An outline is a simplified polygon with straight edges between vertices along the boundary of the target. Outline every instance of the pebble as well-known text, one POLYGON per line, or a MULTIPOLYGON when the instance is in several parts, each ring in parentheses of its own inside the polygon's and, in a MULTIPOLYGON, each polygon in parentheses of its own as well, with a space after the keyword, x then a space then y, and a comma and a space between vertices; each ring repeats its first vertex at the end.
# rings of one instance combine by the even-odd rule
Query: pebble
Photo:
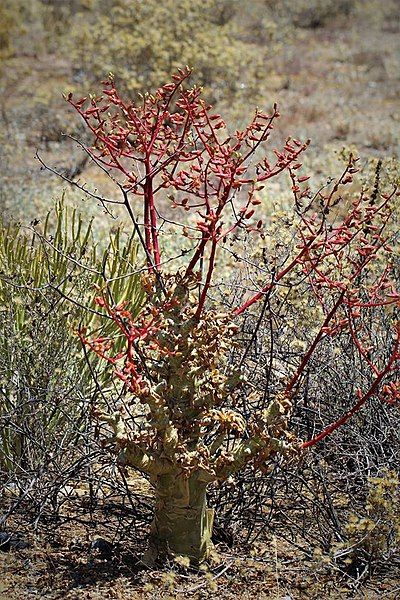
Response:
POLYGON ((0 532, 0 551, 4 552, 8 552, 11 550, 20 550, 25 549, 31 547, 30 543, 20 538, 18 534, 14 534, 7 532, 0 532))

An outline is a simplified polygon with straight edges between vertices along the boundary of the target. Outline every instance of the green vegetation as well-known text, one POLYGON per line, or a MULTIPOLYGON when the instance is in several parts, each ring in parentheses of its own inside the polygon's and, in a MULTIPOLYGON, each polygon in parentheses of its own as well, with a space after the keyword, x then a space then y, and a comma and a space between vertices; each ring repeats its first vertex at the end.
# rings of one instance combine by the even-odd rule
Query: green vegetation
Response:
MULTIPOLYGON (((132 238, 124 239, 120 229, 110 235, 108 246, 100 255, 93 241, 91 223, 85 225, 76 210, 68 210, 60 203, 53 214, 49 213, 43 225, 38 222, 24 231, 18 224, 0 225, 0 387, 0 473, 24 492, 36 476, 35 488, 40 497, 43 493, 43 478, 53 487, 62 468, 68 472, 77 459, 75 448, 82 436, 87 436, 90 429, 90 404, 96 392, 75 328, 87 324, 101 328, 104 334, 116 331, 112 323, 100 318, 91 308, 93 296, 100 290, 108 297, 128 295, 134 306, 141 303, 140 282, 135 272, 137 246, 132 238)), ((106 379, 99 374, 99 380, 106 386, 106 379)))
POLYGON ((376 564, 379 559, 387 560, 396 554, 400 544, 400 483, 397 471, 386 470, 378 477, 370 477, 368 481, 368 493, 363 514, 351 514, 346 528, 349 550, 347 560, 351 563, 357 553, 364 552, 368 562, 376 564))
POLYGON ((90 11, 80 14, 75 18, 69 41, 72 54, 82 80, 93 82, 105 77, 110 72, 115 73, 118 82, 122 83, 126 90, 134 94, 157 88, 169 79, 171 73, 185 64, 195 67, 197 84, 206 86, 209 98, 214 102, 222 99, 229 102, 246 87, 248 98, 252 95, 262 77, 263 49, 253 43, 241 41, 240 16, 236 19, 236 11, 240 12, 239 3, 234 0, 183 0, 179 2, 172 0, 149 0, 145 2, 125 0, 116 0, 109 9, 109 3, 102 0, 93 0, 90 11))

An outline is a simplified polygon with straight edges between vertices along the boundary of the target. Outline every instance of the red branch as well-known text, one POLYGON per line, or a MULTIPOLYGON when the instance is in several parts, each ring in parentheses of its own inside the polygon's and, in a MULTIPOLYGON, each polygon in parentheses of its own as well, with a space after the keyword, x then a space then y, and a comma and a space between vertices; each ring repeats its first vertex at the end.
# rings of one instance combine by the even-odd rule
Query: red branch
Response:
MULTIPOLYGON (((216 266, 218 246, 241 231, 254 235, 267 233, 260 212, 261 199, 257 195, 271 179, 286 171, 290 176, 298 221, 297 230, 298 244, 293 253, 261 287, 232 311, 234 316, 241 315, 277 286, 294 277, 307 279, 312 293, 325 314, 318 332, 285 389, 286 395, 291 396, 322 338, 346 332, 375 377, 371 387, 345 415, 303 446, 312 446, 342 425, 373 395, 398 358, 399 331, 394 349, 385 368, 380 369, 373 363, 362 337, 361 316, 371 308, 400 304, 400 295, 390 280, 390 256, 392 251, 383 232, 390 215, 389 204, 397 190, 388 195, 380 195, 376 185, 371 198, 362 191, 344 218, 331 218, 332 209, 340 202, 342 187, 351 184, 357 169, 357 159, 351 157, 342 175, 325 191, 320 190, 313 198, 307 183, 308 176, 300 175, 300 158, 308 144, 288 137, 282 149, 273 149, 271 156, 258 160, 255 155, 268 143, 276 120, 280 116, 276 104, 269 115, 257 109, 248 126, 228 136, 225 123, 201 98, 201 88, 186 88, 191 71, 187 68, 178 71, 173 80, 152 94, 145 94, 140 103, 126 102, 121 98, 112 79, 105 81, 103 95, 75 100, 70 93, 67 101, 77 110, 94 137, 94 143, 87 151, 97 164, 116 173, 115 179, 123 192, 125 205, 144 246, 148 271, 155 273, 164 293, 159 223, 166 205, 185 216, 173 221, 182 233, 192 241, 192 254, 188 258, 184 277, 198 279, 200 292, 194 316, 199 321, 205 309, 216 266), (386 266, 374 283, 368 286, 359 283, 368 266, 375 262, 379 253, 386 266), (133 215, 143 212, 144 222, 140 226, 133 215), (133 209, 135 202, 140 210, 133 209)), ((155 347, 152 335, 162 321, 161 311, 135 325, 125 309, 113 309, 102 299, 102 305, 118 326, 128 343, 125 367, 116 374, 136 390, 143 384, 142 369, 135 343, 145 340, 150 350, 155 347)), ((89 342, 82 333, 80 338, 102 358, 114 364, 116 359, 109 357, 109 341, 100 339, 89 342)), ((398 389, 393 381, 382 388, 389 402, 396 401, 398 389)))
POLYGON ((399 349, 400 343, 400 323, 398 323, 396 327, 396 339, 388 362, 384 369, 377 375, 367 392, 363 396, 360 390, 358 391, 359 399, 357 403, 352 408, 336 421, 328 426, 319 434, 310 440, 302 444, 300 448, 308 448, 314 445, 332 433, 341 426, 345 424, 351 417, 359 411, 369 398, 376 394, 382 381, 393 369, 395 363, 400 361, 399 349))

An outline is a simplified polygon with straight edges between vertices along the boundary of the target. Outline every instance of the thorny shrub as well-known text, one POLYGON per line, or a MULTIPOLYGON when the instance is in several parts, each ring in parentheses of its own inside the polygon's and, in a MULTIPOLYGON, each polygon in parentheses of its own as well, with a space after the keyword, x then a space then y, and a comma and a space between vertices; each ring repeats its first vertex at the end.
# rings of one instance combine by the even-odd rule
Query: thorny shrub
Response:
MULTIPOLYGON (((270 459, 264 466, 264 473, 255 473, 248 469, 237 475, 232 485, 219 488, 214 492, 213 503, 219 507, 219 516, 225 527, 217 531, 220 538, 232 541, 232 536, 252 543, 266 530, 272 529, 280 536, 292 543, 301 544, 306 553, 319 548, 328 555, 335 541, 344 541, 347 536, 345 528, 350 510, 358 509, 362 514, 369 477, 377 476, 383 468, 398 469, 399 438, 396 418, 390 405, 384 408, 378 398, 374 398, 343 427, 317 445, 313 454, 305 455, 299 465, 270 459)), ((313 299, 306 280, 296 284, 294 279, 291 285, 281 286, 267 304, 247 314, 240 334, 241 346, 238 350, 236 360, 240 361, 244 350, 246 375, 256 389, 264 390, 269 397, 282 386, 282 380, 289 376, 314 336, 322 315, 321 308, 313 299)), ((344 413, 351 407, 355 384, 369 385, 370 374, 344 329, 339 335, 322 339, 297 387, 290 427, 302 439, 311 437, 328 422, 334 422, 337 414, 344 413)), ((266 219, 266 236, 258 245, 243 245, 229 267, 257 263, 261 268, 269 257, 274 257, 292 247, 297 225, 286 198, 276 200, 276 195, 267 192, 263 207, 274 205, 274 210, 266 219)), ((344 218, 355 197, 362 191, 368 197, 387 192, 400 180, 398 166, 394 160, 374 161, 367 163, 351 185, 343 187, 340 193, 341 199, 330 218, 337 222, 344 218)), ((391 322, 399 316, 399 308, 376 307, 364 314, 366 326, 380 332, 376 347, 383 361, 387 360, 390 349, 391 322)), ((398 235, 400 214, 396 202, 386 232, 393 240, 392 275, 395 286, 399 285, 399 268, 398 235)), ((366 269, 358 283, 369 286, 372 272, 366 269)), ((342 162, 347 163, 350 155, 345 151, 342 162)), ((382 263, 370 267, 374 271, 383 267, 382 263)), ((335 183, 327 181, 324 189, 335 183)))

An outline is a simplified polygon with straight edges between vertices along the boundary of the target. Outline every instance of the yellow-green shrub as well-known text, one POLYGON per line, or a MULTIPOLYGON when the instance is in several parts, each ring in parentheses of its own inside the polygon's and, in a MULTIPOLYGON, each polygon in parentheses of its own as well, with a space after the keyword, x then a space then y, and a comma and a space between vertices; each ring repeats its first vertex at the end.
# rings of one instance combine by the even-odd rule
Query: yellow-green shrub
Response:
POLYGON ((241 33, 235 15, 240 3, 230 0, 165 0, 161 3, 157 0, 138 1, 118 0, 110 4, 101 0, 94 0, 91 11, 84 14, 78 14, 71 32, 69 52, 73 53, 76 65, 84 78, 97 80, 112 71, 125 88, 134 93, 157 87, 169 79, 171 72, 186 64, 195 67, 197 81, 206 86, 214 100, 221 97, 225 99, 249 85, 254 87, 261 76, 262 48, 239 39, 241 33))
POLYGON ((39 471, 48 460, 47 477, 51 468, 67 467, 75 457, 74 443, 81 438, 82 429, 89 418, 89 398, 93 391, 93 385, 77 336, 73 333, 77 325, 90 321, 93 326, 102 326, 102 334, 115 333, 113 323, 102 320, 95 322, 96 315, 86 309, 99 289, 108 296, 121 298, 124 293, 138 306, 141 301, 141 288, 138 275, 134 275, 136 256, 136 240, 131 236, 125 239, 119 229, 109 236, 109 245, 100 253, 93 240, 91 222, 85 225, 76 211, 59 204, 51 218, 49 214, 43 226, 39 222, 27 232, 18 224, 0 225, 0 474, 26 476, 39 471))
POLYGON ((364 551, 371 562, 378 559, 387 557, 400 548, 400 483, 398 474, 394 471, 386 470, 381 476, 368 478, 369 488, 366 502, 363 513, 352 513, 345 528, 348 539, 345 546, 349 547, 350 551, 346 561, 351 562, 358 551, 364 551))

